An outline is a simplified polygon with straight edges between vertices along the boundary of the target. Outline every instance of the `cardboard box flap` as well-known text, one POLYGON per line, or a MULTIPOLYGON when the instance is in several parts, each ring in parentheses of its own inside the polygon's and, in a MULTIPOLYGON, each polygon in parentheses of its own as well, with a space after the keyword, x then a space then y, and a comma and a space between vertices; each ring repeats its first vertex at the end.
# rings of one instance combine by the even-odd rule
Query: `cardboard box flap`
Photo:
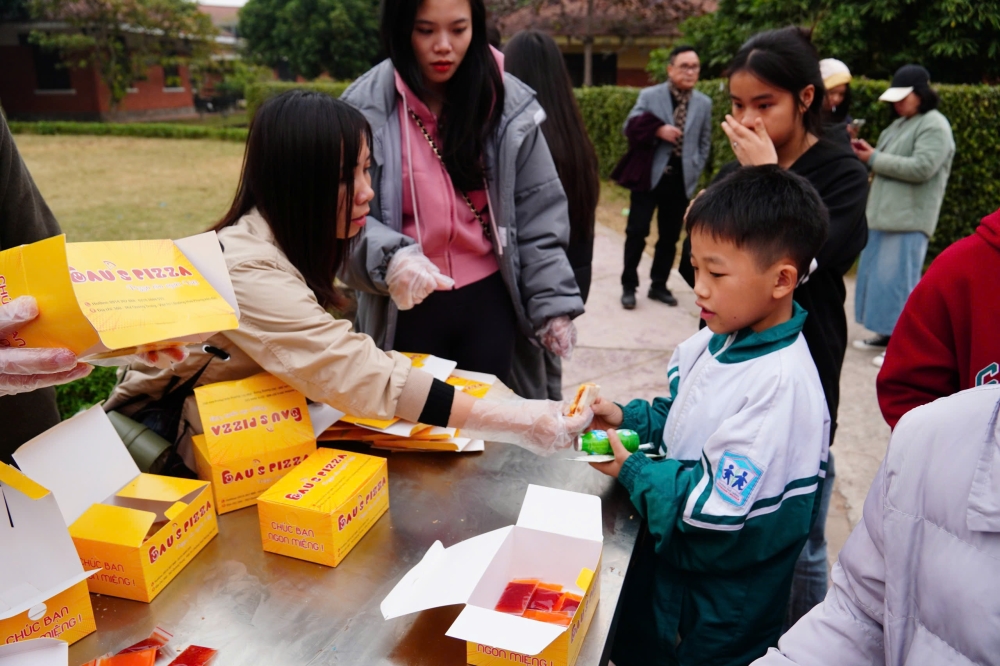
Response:
POLYGON ((145 540, 150 528, 158 518, 156 513, 128 507, 97 503, 93 505, 70 526, 70 533, 74 538, 102 542, 129 547, 140 547, 145 540))
POLYGON ((215 231, 211 231, 176 240, 173 242, 223 299, 232 307, 237 318, 240 316, 239 307, 222 251, 222 247, 215 231))
POLYGON ((68 643, 54 638, 38 638, 4 645, 0 645, 0 666, 66 666, 68 662, 68 643))
POLYGON ((0 463, 0 621, 16 616, 80 582, 94 573, 84 571, 55 499, 49 492, 12 467, 0 463))
POLYGON ((57 425, 21 446, 13 455, 18 467, 27 475, 53 493, 67 525, 71 525, 93 504, 103 502, 139 475, 139 470, 101 406, 95 406, 57 425))
POLYGON ((529 655, 536 655, 541 652, 565 631, 566 627, 532 620, 471 605, 467 605, 445 634, 450 637, 529 655))
POLYGON ((124 486, 114 495, 118 498, 127 498, 156 501, 171 504, 178 502, 190 503, 207 484, 205 481, 170 477, 142 473, 124 486))
POLYGON ((309 403, 308 408, 311 422, 313 426, 314 437, 318 439, 323 432, 343 417, 346 414, 324 403, 309 403))
POLYGON ((97 334, 79 307, 73 287, 67 260, 65 236, 59 235, 34 243, 11 248, 0 252, 0 276, 4 281, 7 293, 12 299, 25 295, 35 296, 39 309, 39 317, 18 328, 17 335, 30 347, 67 347, 79 355, 100 342, 97 334))
POLYGON ((381 603, 380 608, 386 620, 427 609, 467 602, 480 579, 510 534, 512 527, 506 527, 461 542, 445 549, 440 541, 435 542, 421 561, 405 575, 381 603))
POLYGON ((601 501, 597 496, 529 484, 517 522, 517 526, 573 537, 595 541, 603 541, 603 533, 601 501))

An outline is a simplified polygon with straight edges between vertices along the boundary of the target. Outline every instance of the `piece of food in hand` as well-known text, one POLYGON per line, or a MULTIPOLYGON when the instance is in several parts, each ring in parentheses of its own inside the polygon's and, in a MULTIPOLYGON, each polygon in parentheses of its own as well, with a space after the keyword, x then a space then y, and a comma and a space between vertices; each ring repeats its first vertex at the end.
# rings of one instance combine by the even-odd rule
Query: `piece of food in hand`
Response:
POLYGON ((593 383, 583 383, 579 387, 574 398, 569 404, 564 414, 567 416, 577 416, 581 414, 597 400, 600 390, 600 386, 593 383))
POLYGON ((539 579, 516 579, 508 583, 505 589, 495 607, 495 611, 517 615, 522 615, 527 608, 532 596, 537 588, 539 583, 539 579))

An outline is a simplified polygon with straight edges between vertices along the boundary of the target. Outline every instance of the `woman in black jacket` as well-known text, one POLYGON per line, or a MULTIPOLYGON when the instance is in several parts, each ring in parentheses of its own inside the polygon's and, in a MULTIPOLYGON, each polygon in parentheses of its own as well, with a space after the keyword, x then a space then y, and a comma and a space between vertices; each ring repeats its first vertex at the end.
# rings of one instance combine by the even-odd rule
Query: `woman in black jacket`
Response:
MULTIPOLYGON (((737 160, 721 168, 718 178, 743 165, 777 164, 805 178, 815 187, 829 212, 829 236, 815 261, 807 280, 795 290, 795 301, 809 313, 802 331, 820 376, 831 417, 831 441, 836 430, 841 370, 847 345, 846 290, 843 278, 867 243, 866 209, 868 187, 867 170, 848 148, 821 138, 824 91, 817 54, 805 31, 792 27, 759 33, 743 45, 730 66, 729 76, 732 110, 723 125, 737 160)), ((824 529, 834 475, 833 457, 831 453, 818 517, 795 570, 789 613, 789 625, 824 598, 827 587, 827 565, 824 529)), ((686 241, 680 271, 690 285, 694 282, 690 261, 690 246, 686 241)))
MULTIPOLYGON (((584 126, 562 55, 552 37, 538 31, 521 31, 504 46, 505 71, 515 76, 536 91, 538 101, 548 117, 541 127, 568 200, 570 228, 570 240, 567 254, 585 304, 590 290, 594 237, 595 213, 600 193, 600 185, 596 152, 584 126)), ((561 360, 546 350, 538 349, 537 354, 544 356, 546 374, 544 384, 549 399, 561 399, 561 360)), ((510 381, 522 395, 530 395, 530 385, 520 386, 521 378, 515 370, 510 381)), ((525 354, 531 342, 523 337, 516 342, 517 354, 525 354)))

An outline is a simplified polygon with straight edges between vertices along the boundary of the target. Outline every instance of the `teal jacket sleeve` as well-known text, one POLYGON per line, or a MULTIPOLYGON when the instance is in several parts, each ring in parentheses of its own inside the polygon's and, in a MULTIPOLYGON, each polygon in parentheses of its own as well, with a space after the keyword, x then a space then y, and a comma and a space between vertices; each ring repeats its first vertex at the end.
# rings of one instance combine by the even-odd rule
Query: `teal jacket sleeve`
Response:
POLYGON ((635 430, 639 436, 641 443, 653 443, 658 446, 662 442, 663 432, 670 408, 673 402, 673 397, 659 397, 650 402, 639 399, 634 400, 623 406, 619 405, 623 409, 624 418, 621 428, 635 430))

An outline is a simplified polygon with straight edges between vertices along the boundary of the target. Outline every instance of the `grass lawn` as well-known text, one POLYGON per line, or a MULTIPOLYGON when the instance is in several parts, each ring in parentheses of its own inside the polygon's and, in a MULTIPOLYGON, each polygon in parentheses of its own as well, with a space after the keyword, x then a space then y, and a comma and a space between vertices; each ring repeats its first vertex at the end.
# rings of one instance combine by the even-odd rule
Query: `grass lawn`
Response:
POLYGON ((219 219, 231 205, 240 172, 243 150, 243 144, 222 141, 73 136, 37 136, 18 134, 15 141, 38 187, 71 242, 120 239, 176 238, 202 231, 219 219))

